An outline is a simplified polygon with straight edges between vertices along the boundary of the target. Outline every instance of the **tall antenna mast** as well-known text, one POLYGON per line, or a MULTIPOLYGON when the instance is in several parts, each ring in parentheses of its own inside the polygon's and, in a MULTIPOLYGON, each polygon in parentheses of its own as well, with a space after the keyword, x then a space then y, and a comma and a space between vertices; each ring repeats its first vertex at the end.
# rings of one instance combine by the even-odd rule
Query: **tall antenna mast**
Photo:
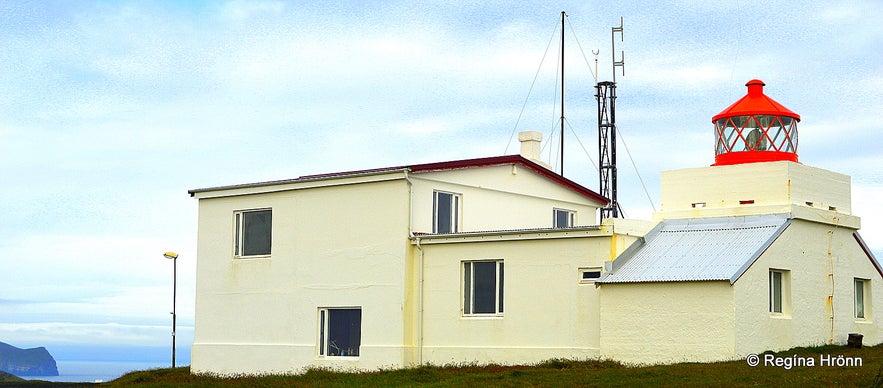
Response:
POLYGON ((616 83, 616 67, 622 67, 622 74, 624 77, 624 51, 621 51, 621 56, 619 61, 616 61, 615 54, 615 33, 619 32, 621 40, 622 41, 624 40, 623 27, 623 19, 621 16, 620 27, 611 27, 611 47, 613 82, 616 83))
POLYGON ((565 118, 565 87, 564 83, 565 79, 564 74, 564 48, 565 26, 565 22, 566 12, 562 10, 561 15, 561 92, 561 109, 560 126, 560 156, 561 166, 560 175, 564 177, 564 154, 565 118))
POLYGON ((621 16, 620 27, 611 27, 611 36, 613 81, 604 81, 596 83, 596 98, 598 105, 599 160, 600 194, 610 200, 606 207, 600 209, 600 217, 602 221, 606 218, 618 218, 621 212, 617 198, 616 138, 615 110, 616 90, 616 84, 615 79, 616 67, 622 67, 624 76, 624 52, 621 53, 620 62, 615 59, 615 35, 618 31, 623 41, 623 21, 621 16))

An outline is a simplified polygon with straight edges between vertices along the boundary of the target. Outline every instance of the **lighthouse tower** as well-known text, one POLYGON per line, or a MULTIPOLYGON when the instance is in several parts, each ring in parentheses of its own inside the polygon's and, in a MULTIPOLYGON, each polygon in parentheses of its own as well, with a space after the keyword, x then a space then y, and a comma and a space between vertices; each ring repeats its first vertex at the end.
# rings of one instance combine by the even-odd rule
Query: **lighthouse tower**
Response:
POLYGON ((801 117, 765 95, 762 81, 750 80, 747 95, 714 116, 715 162, 709 166, 661 172, 661 210, 653 215, 657 225, 605 267, 605 273, 595 283, 600 290, 601 356, 636 363, 667 357, 674 362, 684 361, 684 355, 698 361, 745 359, 767 350, 777 351, 816 344, 879 343, 883 340, 883 297, 883 269, 859 234, 860 218, 852 214, 849 176, 797 162, 797 124, 801 117))
POLYGON ((712 118, 715 142, 715 158, 712 166, 661 172, 661 211, 654 215, 654 219, 722 217, 773 214, 788 214, 855 228, 859 228, 859 218, 851 215, 851 192, 849 176, 797 163, 798 134, 797 126, 801 116, 764 94, 764 81, 756 79, 747 82, 747 94, 712 118))
POLYGON ((763 89, 765 85, 761 80, 755 79, 746 83, 749 93, 712 118, 715 127, 716 141, 715 165, 725 165, 745 163, 777 161, 781 160, 797 162, 797 124, 800 120, 800 116, 764 94, 763 89))

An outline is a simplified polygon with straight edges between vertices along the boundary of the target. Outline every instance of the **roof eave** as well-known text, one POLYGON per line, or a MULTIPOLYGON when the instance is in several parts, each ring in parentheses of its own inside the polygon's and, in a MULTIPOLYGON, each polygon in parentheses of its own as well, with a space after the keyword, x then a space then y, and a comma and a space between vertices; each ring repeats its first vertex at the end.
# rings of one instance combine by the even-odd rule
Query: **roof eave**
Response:
POLYGON ((502 156, 463 160, 444 162, 415 165, 410 166, 411 171, 415 173, 456 169, 462 168, 510 164, 518 164, 530 169, 544 177, 573 190, 603 205, 609 204, 610 200, 591 190, 532 161, 520 155, 508 155, 502 156))
POLYGON ((267 187, 272 186, 302 183, 316 182, 342 178, 355 178, 389 174, 408 171, 406 167, 394 167, 392 168, 363 170, 345 174, 346 175, 337 175, 331 176, 331 174, 321 175, 303 176, 298 178, 241 184, 202 188, 187 190, 191 197, 197 196, 195 194, 210 192, 267 187))

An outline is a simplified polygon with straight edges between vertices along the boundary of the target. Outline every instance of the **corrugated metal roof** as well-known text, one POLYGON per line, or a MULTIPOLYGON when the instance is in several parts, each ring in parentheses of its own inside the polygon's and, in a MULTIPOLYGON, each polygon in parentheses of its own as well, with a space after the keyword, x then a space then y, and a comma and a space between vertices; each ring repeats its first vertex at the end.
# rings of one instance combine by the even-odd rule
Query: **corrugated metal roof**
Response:
POLYGON ((732 284, 759 257, 790 223, 786 215, 762 215, 758 216, 664 220, 642 240, 625 251, 614 261, 612 270, 605 274, 597 283, 618 283, 727 280, 732 284))

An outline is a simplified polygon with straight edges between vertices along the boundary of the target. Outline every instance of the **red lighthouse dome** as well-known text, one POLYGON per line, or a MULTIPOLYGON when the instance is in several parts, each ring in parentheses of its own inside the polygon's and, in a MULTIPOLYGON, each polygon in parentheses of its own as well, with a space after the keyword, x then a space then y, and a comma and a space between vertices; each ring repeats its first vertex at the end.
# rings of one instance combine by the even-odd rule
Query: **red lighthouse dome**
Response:
POLYGON ((727 165, 760 162, 779 161, 790 161, 797 162, 797 143, 798 139, 797 124, 800 120, 800 116, 785 107, 763 93, 764 82, 754 79, 746 83, 749 93, 712 118, 715 127, 716 139, 716 148, 715 165, 727 165))

